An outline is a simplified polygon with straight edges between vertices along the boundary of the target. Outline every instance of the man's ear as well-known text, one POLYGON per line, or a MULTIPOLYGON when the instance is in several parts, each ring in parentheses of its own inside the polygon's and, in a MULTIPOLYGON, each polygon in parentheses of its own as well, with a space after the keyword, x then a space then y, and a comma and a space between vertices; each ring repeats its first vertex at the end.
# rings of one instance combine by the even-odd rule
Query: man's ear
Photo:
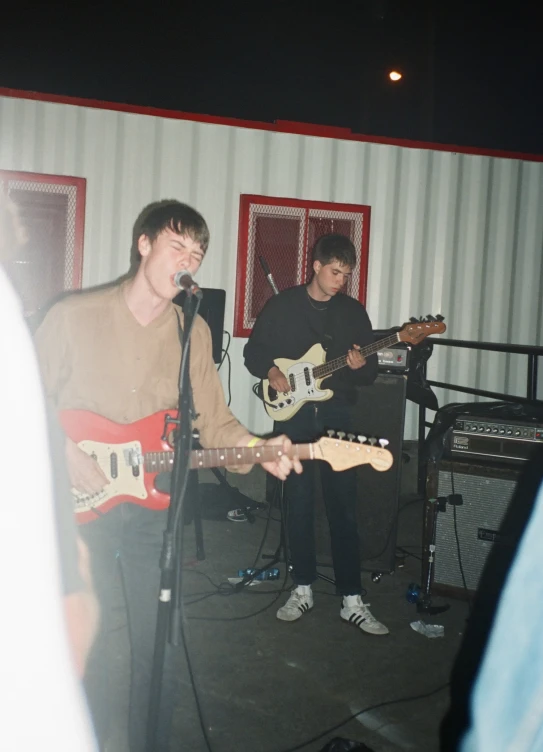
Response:
POLYGON ((319 273, 321 268, 322 268, 322 263, 319 261, 317 260, 313 262, 313 270, 315 274, 318 274, 319 273))
POLYGON ((143 234, 138 238, 138 249, 142 257, 148 256, 151 250, 152 245, 150 240, 147 235, 143 234))

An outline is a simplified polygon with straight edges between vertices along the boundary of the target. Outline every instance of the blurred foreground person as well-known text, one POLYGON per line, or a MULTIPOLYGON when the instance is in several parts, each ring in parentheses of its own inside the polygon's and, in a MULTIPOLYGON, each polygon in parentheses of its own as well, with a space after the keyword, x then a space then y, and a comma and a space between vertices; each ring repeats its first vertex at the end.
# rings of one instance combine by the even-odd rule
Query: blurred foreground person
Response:
MULTIPOLYGON (((0 630, 0 664, 2 668, 3 702, 0 748, 12 752, 51 750, 58 752, 93 752, 96 746, 80 681, 96 629, 98 611, 89 576, 88 553, 83 543, 77 539, 71 507, 66 506, 70 488, 64 480, 63 463, 53 469, 51 450, 55 427, 49 426, 33 344, 21 311, 20 302, 4 270, 0 264, 0 342, 4 355, 0 378, 0 467, 3 494, 2 537, 0 548, 0 587, 4 605, 0 630)), ((6 261, 26 239, 15 206, 0 189, 0 261, 6 261)))

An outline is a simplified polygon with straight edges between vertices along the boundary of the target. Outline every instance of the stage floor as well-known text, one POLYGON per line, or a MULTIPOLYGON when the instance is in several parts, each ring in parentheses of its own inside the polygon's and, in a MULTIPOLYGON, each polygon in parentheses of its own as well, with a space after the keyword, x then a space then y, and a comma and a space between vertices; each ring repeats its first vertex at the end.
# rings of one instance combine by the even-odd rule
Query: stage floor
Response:
MULTIPOLYGON (((254 524, 217 520, 203 520, 205 560, 195 560, 194 525, 185 526, 185 631, 195 688, 182 653, 179 657, 183 688, 174 723, 172 749, 199 752, 209 749, 204 739, 194 697, 195 689, 213 752, 284 752, 301 749, 316 752, 335 736, 360 741, 376 752, 402 751, 438 752, 438 725, 448 706, 447 681, 466 624, 467 610, 465 602, 450 600, 450 610, 437 616, 421 616, 405 597, 410 582, 420 582, 421 529, 422 525, 422 501, 413 501, 416 484, 415 456, 403 466, 397 545, 414 555, 400 559, 393 574, 384 574, 379 582, 373 582, 369 572, 363 572, 363 582, 373 614, 390 628, 390 636, 370 636, 339 620, 340 599, 334 594, 334 586, 320 579, 315 585, 315 608, 294 624, 277 621, 275 612, 288 596, 280 588, 291 588, 283 563, 279 564, 280 580, 259 584, 231 596, 218 595, 216 587, 244 568, 252 566, 264 538, 263 553, 275 552, 279 537, 279 510, 272 506, 270 522, 267 511, 258 512, 254 524), (444 638, 430 639, 414 631, 409 624, 419 619, 444 626, 444 638)), ((119 687, 126 683, 127 631, 122 607, 112 647, 111 661, 119 687)), ((265 495, 264 472, 258 467, 248 476, 227 476, 249 497, 261 502, 265 495)), ((127 702, 126 695, 115 713, 117 726, 107 752, 126 752, 125 725, 127 702)), ((334 576, 329 567, 322 567, 322 574, 334 576)), ((211 474, 201 480, 213 482, 211 474)))

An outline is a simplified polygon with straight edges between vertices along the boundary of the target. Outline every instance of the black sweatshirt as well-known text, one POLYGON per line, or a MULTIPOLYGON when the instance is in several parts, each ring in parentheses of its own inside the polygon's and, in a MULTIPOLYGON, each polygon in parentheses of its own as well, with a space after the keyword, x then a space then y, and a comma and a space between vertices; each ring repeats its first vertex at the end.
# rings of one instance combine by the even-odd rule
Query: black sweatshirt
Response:
MULTIPOLYGON (((259 378, 266 378, 276 358, 301 359, 310 347, 318 342, 325 348, 327 361, 343 356, 356 344, 363 347, 374 343, 371 323, 364 306, 354 298, 338 293, 325 304, 309 297, 306 287, 302 285, 285 290, 269 299, 257 318, 250 337, 244 349, 245 364, 250 373, 259 378)), ((323 388, 331 388, 339 399, 355 400, 355 387, 372 384, 377 375, 377 355, 368 356, 366 365, 354 371, 347 366, 335 372, 323 382, 323 388)))

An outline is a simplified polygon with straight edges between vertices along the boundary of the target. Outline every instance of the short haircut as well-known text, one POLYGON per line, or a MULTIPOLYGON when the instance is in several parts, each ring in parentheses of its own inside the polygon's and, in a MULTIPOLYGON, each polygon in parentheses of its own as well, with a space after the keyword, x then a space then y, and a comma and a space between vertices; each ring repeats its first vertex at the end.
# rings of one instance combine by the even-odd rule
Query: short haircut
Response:
POLYGON ((356 265, 357 260, 355 247, 349 238, 339 233, 331 233, 320 237, 317 241, 314 247, 312 256, 313 262, 318 261, 324 265, 331 263, 334 260, 353 269, 356 265))
POLYGON ((153 204, 141 219, 138 229, 138 236, 145 235, 152 243, 163 230, 169 229, 180 235, 186 235, 199 244, 203 252, 207 251, 210 238, 208 226, 201 214, 186 204, 171 199, 153 204))

